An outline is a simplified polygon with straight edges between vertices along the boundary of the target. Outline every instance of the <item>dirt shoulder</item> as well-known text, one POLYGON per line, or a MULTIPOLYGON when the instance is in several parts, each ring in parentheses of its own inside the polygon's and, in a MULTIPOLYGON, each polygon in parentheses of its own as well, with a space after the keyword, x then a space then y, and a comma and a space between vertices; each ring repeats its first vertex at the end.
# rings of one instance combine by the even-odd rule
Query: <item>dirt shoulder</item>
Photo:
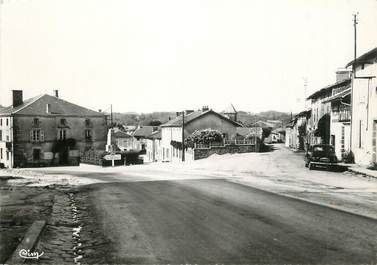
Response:
POLYGON ((0 263, 5 263, 7 259, 17 247, 22 240, 25 233, 32 223, 37 220, 47 220, 51 213, 54 200, 54 196, 59 192, 55 189, 50 187, 32 187, 7 185, 7 181, 1 180, 0 183, 0 234, 0 263))

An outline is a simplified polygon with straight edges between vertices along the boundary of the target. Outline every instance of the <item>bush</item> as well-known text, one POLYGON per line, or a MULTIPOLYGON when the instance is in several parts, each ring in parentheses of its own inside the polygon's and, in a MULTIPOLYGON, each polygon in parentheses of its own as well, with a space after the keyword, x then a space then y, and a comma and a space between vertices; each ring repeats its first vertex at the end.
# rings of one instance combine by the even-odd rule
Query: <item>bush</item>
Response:
POLYGON ((208 144, 216 142, 218 143, 223 141, 223 138, 222 133, 217 130, 214 130, 209 128, 207 129, 201 130, 197 130, 188 137, 185 140, 185 145, 189 147, 193 147, 195 143, 196 144, 204 144, 208 145, 208 144))
POLYGON ((354 155, 352 151, 347 151, 343 153, 342 156, 342 161, 345 163, 350 163, 350 164, 354 163, 354 155))

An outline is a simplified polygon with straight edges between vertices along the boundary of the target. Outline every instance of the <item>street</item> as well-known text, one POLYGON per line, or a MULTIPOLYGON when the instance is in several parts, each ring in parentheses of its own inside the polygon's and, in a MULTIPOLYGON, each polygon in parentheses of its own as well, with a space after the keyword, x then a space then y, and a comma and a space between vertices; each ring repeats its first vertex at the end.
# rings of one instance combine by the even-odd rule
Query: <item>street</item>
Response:
POLYGON ((227 264, 231 263, 298 264, 376 264, 377 246, 376 196, 377 181, 342 172, 310 171, 304 167, 301 156, 278 145, 275 151, 268 153, 257 153, 217 156, 191 163, 169 163, 110 168, 104 168, 86 165, 78 167, 48 168, 13 171, 24 178, 9 180, 9 185, 16 185, 21 195, 23 186, 46 186, 56 193, 51 215, 46 230, 41 237, 37 249, 46 253, 40 261, 44 263, 68 262, 78 257, 85 263, 122 263, 199 264, 208 263, 227 264), (80 239, 72 240, 72 227, 81 226, 80 239), (72 221, 72 203, 77 206, 77 220, 72 221), (81 251, 71 252, 72 246, 81 251), (59 184, 66 189, 60 190, 59 184))
POLYGON ((113 253, 107 253, 110 263, 264 263, 349 264, 371 263, 376 262, 377 244, 377 221, 280 196, 222 180, 183 180, 181 181, 168 181, 98 184, 91 187, 91 202, 107 236, 113 239, 113 253))

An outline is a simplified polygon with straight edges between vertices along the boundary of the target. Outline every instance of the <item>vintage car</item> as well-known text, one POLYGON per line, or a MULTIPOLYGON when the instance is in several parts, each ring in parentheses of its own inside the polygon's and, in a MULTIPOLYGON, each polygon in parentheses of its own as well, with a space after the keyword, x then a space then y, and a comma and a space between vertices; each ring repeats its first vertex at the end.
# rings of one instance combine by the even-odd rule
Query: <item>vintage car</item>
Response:
POLYGON ((334 147, 332 145, 324 144, 319 144, 317 145, 313 145, 309 147, 306 153, 305 158, 305 166, 310 168, 308 169, 312 170, 316 167, 324 167, 328 168, 337 166, 338 160, 336 156, 334 147))

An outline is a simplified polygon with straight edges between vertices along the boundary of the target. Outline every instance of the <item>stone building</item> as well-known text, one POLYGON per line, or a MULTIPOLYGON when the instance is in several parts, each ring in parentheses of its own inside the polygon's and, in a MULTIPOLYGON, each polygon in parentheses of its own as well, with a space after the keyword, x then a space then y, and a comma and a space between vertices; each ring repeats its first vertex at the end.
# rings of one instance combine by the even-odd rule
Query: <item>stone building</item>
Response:
POLYGON ((59 165, 77 165, 80 160, 80 154, 85 151, 91 149, 105 149, 107 129, 107 119, 104 113, 93 111, 77 105, 68 102, 59 98, 57 90, 54 96, 45 94, 30 99, 24 100, 22 90, 13 90, 13 104, 10 106, 0 111, 0 162, 6 167, 25 167, 59 165))

